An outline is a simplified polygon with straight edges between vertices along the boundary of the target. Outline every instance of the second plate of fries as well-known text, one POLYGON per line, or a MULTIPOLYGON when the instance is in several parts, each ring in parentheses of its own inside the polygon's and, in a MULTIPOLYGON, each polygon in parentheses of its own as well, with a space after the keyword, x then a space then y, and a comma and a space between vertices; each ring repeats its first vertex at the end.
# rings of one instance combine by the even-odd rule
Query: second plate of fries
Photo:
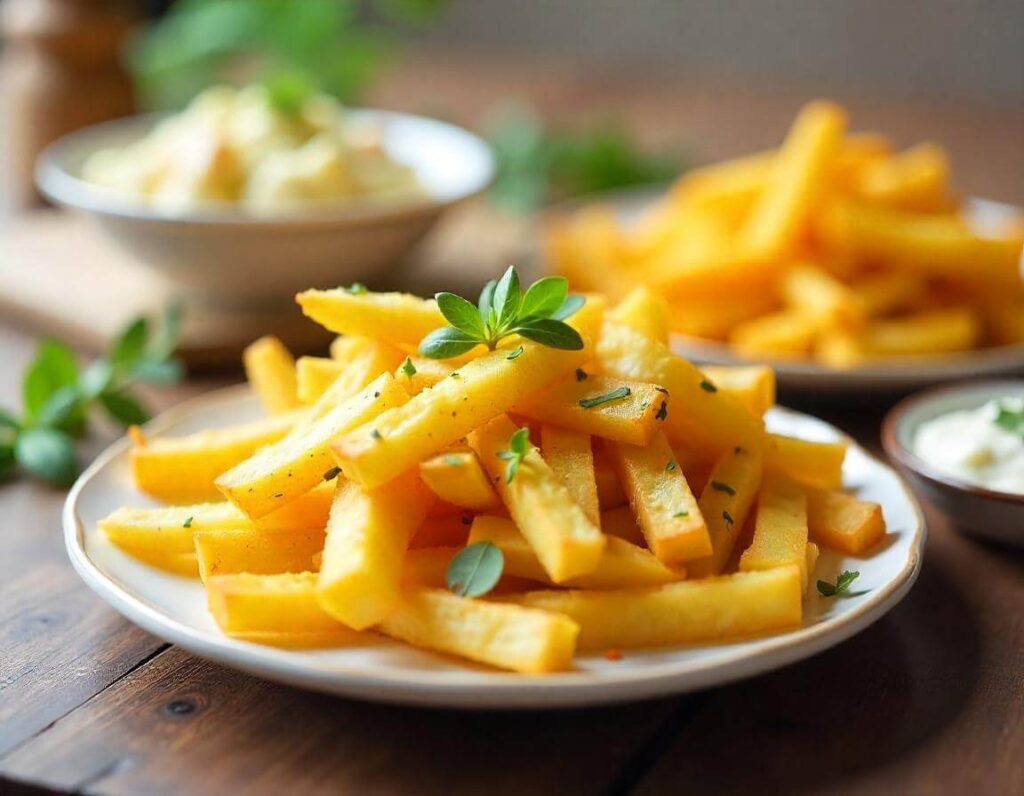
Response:
POLYGON ((329 357, 294 359, 273 337, 254 342, 244 357, 251 386, 196 400, 114 445, 86 472, 68 497, 64 529, 72 563, 93 589, 134 622, 201 655, 276 679, 367 699, 466 707, 545 707, 618 701, 694 689, 771 669, 826 648, 870 624, 906 594, 919 568, 924 532, 919 510, 897 475, 823 422, 776 407, 770 368, 697 368, 667 347, 667 309, 653 292, 640 289, 613 307, 600 295, 567 295, 565 280, 550 277, 522 290, 513 268, 472 302, 443 292, 432 301, 402 294, 374 294, 359 286, 301 293, 297 298, 307 316, 339 335, 329 357))
POLYGON ((898 152, 883 134, 849 131, 845 110, 830 102, 815 102, 803 107, 779 148, 697 168, 681 176, 669 190, 599 196, 552 215, 544 242, 548 268, 566 275, 574 288, 623 297, 637 284, 646 284, 668 300, 676 350, 700 361, 724 363, 771 361, 785 387, 845 390, 906 389, 952 378, 1010 373, 1024 369, 1024 213, 1019 208, 957 195, 948 155, 940 145, 927 141, 898 152))

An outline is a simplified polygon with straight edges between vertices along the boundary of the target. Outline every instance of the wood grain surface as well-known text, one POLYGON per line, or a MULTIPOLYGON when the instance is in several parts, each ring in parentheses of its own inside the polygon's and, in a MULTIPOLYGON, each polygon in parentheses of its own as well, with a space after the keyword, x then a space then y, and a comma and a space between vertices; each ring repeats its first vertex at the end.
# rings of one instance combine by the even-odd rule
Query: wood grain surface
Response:
MULTIPOLYGON (((691 696, 595 710, 520 713, 433 711, 380 706, 304 692, 212 665, 153 638, 124 621, 80 583, 65 559, 60 528, 62 492, 21 480, 0 485, 0 794, 432 794, 632 794, 658 796, 747 793, 1008 795, 1024 791, 1024 555, 970 540, 932 514, 921 578, 905 601, 870 629, 830 651, 774 673, 691 696)), ((776 141, 798 101, 796 90, 763 97, 748 92, 546 67, 482 62, 468 80, 466 62, 452 55, 402 70, 380 88, 380 102, 416 110, 422 96, 447 97, 470 122, 501 92, 518 92, 567 117, 622 109, 648 121, 645 135, 699 142, 708 156, 726 155, 776 141)), ((949 142, 968 190, 1024 203, 1024 111, 887 105, 880 101, 858 100, 864 126, 898 130, 901 143, 925 136, 949 142)), ((20 371, 34 353, 35 337, 6 312, 0 319, 0 406, 18 406, 20 371)), ((877 425, 886 405, 857 402, 801 405, 835 423, 877 451, 877 425)), ((419 290, 438 280, 475 280, 480 268, 466 254, 441 257, 437 269, 404 276, 419 290)), ((229 374, 150 394, 158 409, 237 378, 229 374)), ((106 442, 101 434, 91 441, 83 459, 106 442)), ((513 233, 494 249, 515 248, 513 233)))

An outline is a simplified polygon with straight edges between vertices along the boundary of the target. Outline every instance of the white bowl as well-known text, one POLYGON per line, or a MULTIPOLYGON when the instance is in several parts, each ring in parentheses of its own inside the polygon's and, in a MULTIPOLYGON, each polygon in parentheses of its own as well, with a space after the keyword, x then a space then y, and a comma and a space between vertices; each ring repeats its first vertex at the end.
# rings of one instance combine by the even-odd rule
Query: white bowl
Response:
POLYGON ((425 191, 425 197, 394 201, 352 200, 297 205, 276 215, 254 214, 234 205, 211 205, 176 213, 163 212, 139 198, 83 180, 81 167, 90 154, 100 149, 123 146, 143 137, 159 118, 151 115, 131 117, 88 127, 60 139, 41 153, 35 178, 42 193, 57 203, 92 215, 111 236, 144 264, 162 274, 186 301, 230 308, 273 308, 292 301, 293 293, 303 289, 375 280, 424 236, 447 208, 484 190, 492 180, 496 163, 485 141, 454 125, 418 116, 381 110, 353 109, 347 115, 355 124, 368 124, 381 129, 385 151, 395 160, 412 167, 425 191))

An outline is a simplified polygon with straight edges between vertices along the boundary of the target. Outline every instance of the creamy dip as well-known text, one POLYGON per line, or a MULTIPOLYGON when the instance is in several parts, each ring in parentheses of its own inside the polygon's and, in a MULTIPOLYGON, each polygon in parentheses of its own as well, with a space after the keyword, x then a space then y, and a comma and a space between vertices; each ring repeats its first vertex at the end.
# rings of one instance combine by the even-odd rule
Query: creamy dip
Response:
POLYGON ((1004 398, 992 401, 976 409, 951 412, 921 424, 913 439, 913 451, 924 462, 938 470, 972 484, 993 490, 1024 495, 1024 423, 1020 420, 1024 411, 1024 398, 1004 398))

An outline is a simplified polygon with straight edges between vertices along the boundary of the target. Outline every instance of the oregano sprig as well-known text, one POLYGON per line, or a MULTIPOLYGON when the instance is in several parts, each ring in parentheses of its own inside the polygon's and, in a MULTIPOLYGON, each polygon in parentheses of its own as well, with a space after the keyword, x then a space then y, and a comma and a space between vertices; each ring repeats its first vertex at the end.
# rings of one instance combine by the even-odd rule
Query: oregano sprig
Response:
POLYGON ((504 338, 516 334, 545 346, 565 350, 581 350, 584 344, 578 332, 563 321, 578 311, 585 301, 583 296, 569 294, 567 280, 563 277, 545 277, 533 283, 524 293, 521 289, 518 274, 514 266, 510 266, 499 280, 488 282, 484 287, 476 305, 454 293, 442 292, 435 295, 439 310, 450 325, 431 332, 420 342, 419 353, 431 359, 445 359, 462 355, 481 343, 493 351, 504 338))
POLYGON ((822 580, 818 580, 816 584, 818 592, 823 596, 830 597, 851 597, 860 595, 866 593, 866 590, 856 591, 857 592, 850 591, 850 586, 860 575, 859 571, 853 571, 845 570, 838 575, 835 584, 822 580))
POLYGON ((43 340, 34 359, 24 373, 22 383, 22 412, 20 417, 0 408, 0 479, 12 475, 17 468, 30 475, 60 486, 68 486, 78 472, 73 438, 85 436, 89 411, 98 405, 116 422, 127 426, 148 421, 149 414, 142 401, 130 388, 135 381, 170 382, 179 380, 183 371, 181 363, 173 356, 179 335, 180 311, 172 307, 153 331, 145 317, 131 321, 117 336, 107 357, 98 359, 81 371, 72 348, 56 340, 43 340))
POLYGON ((512 482, 524 458, 530 450, 529 429, 525 427, 517 430, 510 439, 508 450, 499 451, 496 456, 508 462, 506 473, 506 484, 512 482))

